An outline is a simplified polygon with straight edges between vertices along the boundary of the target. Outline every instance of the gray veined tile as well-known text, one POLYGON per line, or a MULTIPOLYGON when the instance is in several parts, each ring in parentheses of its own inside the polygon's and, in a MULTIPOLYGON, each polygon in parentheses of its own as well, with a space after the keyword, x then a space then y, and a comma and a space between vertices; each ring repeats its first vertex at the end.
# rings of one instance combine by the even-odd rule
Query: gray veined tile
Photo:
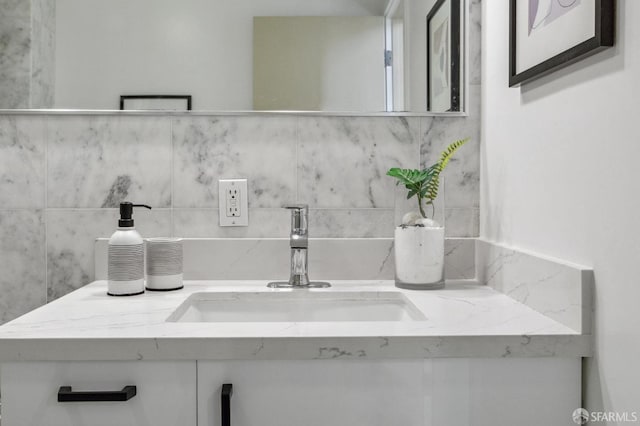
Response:
POLYGON ((56 25, 56 0, 42 0, 43 13, 42 15, 45 26, 48 25, 55 29, 56 25))
POLYGON ((4 116, 0 118, 0 205, 6 209, 29 208, 44 208, 45 180, 45 160, 44 119, 40 117, 4 116))
POLYGON ((394 209, 324 209, 318 210, 312 209, 309 213, 309 236, 315 238, 370 238, 393 237, 394 233, 394 209))
MULTIPOLYGON (((213 238, 288 238, 290 233, 291 212, 281 208, 269 209, 249 209, 249 227, 219 227, 218 209, 174 209, 174 236, 200 238, 208 237, 213 238)), ((336 209, 320 210, 310 209, 309 214, 309 237, 314 238, 356 238, 379 237, 392 237, 394 227, 392 209, 336 209)))
POLYGON ((0 38, 2 45, 2 54, 0 54, 0 81, 0 108, 9 109, 29 108, 29 95, 31 75, 31 27, 29 18, 0 17, 0 38))
POLYGON ((445 181, 445 208, 479 207, 479 183, 480 123, 479 99, 480 93, 480 86, 470 86, 470 93, 472 106, 467 117, 422 117, 421 122, 421 166, 426 167, 436 162, 439 158, 440 153, 453 141, 468 137, 472 139, 457 151, 444 173, 445 181))
POLYGON ((447 238, 445 241, 445 277, 448 279, 472 279, 476 277, 476 266, 475 259, 476 247, 475 249, 476 240, 471 238, 447 238))
POLYGON ((19 0, 0 0, 0 19, 5 18, 19 18, 30 19, 32 3, 31 1, 19 0))
POLYGON ((295 201, 296 179, 296 117, 243 117, 222 116, 220 117, 206 117, 176 118, 173 123, 174 163, 174 207, 218 207, 218 180, 225 178, 247 178, 249 189, 249 208, 275 208, 295 201))
POLYGON ((453 208, 445 210, 446 217, 445 220, 445 231, 447 237, 465 238, 476 237, 479 235, 479 209, 475 208, 453 208))
POLYGON ((419 166, 418 118, 408 117, 301 117, 299 123, 298 175, 298 200, 316 208, 394 208, 394 180, 386 175, 387 170, 392 167, 414 168, 419 166))
POLYGON ((206 238, 288 238, 290 231, 290 212, 282 208, 268 209, 259 208, 249 210, 249 227, 219 227, 218 209, 174 209, 174 235, 179 237, 206 238))
MULTIPOLYGON (((47 215, 47 289, 48 301, 53 300, 89 283, 94 280, 94 242, 96 238, 108 238, 116 230, 119 213, 117 209, 97 209, 93 210, 48 210, 47 215)), ((171 236, 171 212, 167 209, 155 209, 150 211, 145 209, 137 209, 134 213, 134 217, 136 228, 143 237, 156 237, 171 236)))
POLYGON ((170 122, 168 118, 158 117, 148 117, 76 116, 72 117, 52 116, 49 121, 48 180, 48 206, 56 208, 103 208, 116 207, 124 200, 148 204, 159 208, 171 206, 171 157, 170 122))
MULTIPOLYGON (((38 25, 49 28, 55 28, 56 23, 55 20, 55 0, 31 0, 31 6, 32 10, 31 14, 32 21, 34 25, 38 25)), ((25 0, 20 0, 23 2, 25 0)))
POLYGON ((42 305, 46 302, 45 263, 45 230, 42 210, 2 210, 0 214, 0 275, 0 323, 6 322, 42 305))
POLYGON ((34 24, 32 31, 31 71, 30 108, 52 108, 54 103, 55 77, 55 30, 48 26, 39 24, 34 24))

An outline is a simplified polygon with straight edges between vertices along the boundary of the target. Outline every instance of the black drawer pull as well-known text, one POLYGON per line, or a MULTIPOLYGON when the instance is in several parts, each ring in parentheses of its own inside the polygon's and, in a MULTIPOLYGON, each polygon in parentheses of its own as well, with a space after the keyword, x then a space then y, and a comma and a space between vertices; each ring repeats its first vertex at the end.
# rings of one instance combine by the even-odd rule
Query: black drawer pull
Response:
POLYGON ((58 393, 58 402, 93 402, 116 401, 128 401, 136 395, 137 391, 136 386, 126 386, 120 391, 85 391, 73 392, 71 386, 60 386, 58 393))
POLYGON ((233 384, 223 384, 221 394, 221 426, 231 426, 230 419, 230 400, 233 393, 233 384))

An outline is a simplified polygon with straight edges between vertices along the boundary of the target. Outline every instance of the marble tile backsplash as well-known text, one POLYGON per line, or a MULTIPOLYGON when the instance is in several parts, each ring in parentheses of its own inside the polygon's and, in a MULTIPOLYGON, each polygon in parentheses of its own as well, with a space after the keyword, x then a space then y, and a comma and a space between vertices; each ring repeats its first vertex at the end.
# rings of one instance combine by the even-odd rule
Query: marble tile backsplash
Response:
POLYGON ((54 104, 55 66, 55 0, 0 0, 0 109, 52 108, 54 104))
POLYGON ((29 100, 31 73, 31 38, 30 7, 28 3, 5 0, 0 0, 0 45, 1 49, 0 60, 0 108, 29 108, 29 100))
POLYGON ((409 168, 419 167, 419 120, 411 118, 399 118, 383 119, 368 117, 336 117, 327 119, 323 117, 305 117, 300 120, 299 130, 298 163, 298 200, 318 208, 369 208, 394 208, 394 181, 385 175, 390 166, 397 165, 409 168))
POLYGON ((276 208, 296 200, 297 130, 298 119, 291 117, 256 117, 203 117, 174 119, 172 134, 174 149, 173 180, 174 199, 173 206, 177 208, 210 208, 218 206, 218 179, 222 177, 249 177, 250 194, 248 201, 250 208, 276 208))
POLYGON ((0 207, 6 209, 43 209, 45 205, 45 156, 46 146, 44 120, 40 117, 18 117, 0 116, 0 207))
POLYGON ((150 117, 130 117, 96 116, 88 117, 67 116, 49 119, 47 123, 48 153, 47 182, 54 183, 47 188, 48 208, 116 208, 123 199, 133 199, 160 208, 171 208, 171 170, 172 160, 171 123, 169 119, 150 117))
POLYGON ((474 140, 462 149, 446 174, 446 219, 448 237, 473 237, 478 235, 478 185, 479 121, 474 109, 470 117, 442 118, 427 117, 197 116, 43 115, 0 115, 0 265, 6 273, 0 277, 0 320, 7 320, 94 280, 93 245, 96 237, 108 237, 116 226, 118 203, 125 200, 148 203, 155 208, 151 211, 136 211, 136 225, 144 236, 224 237, 231 238, 287 237, 289 230, 289 213, 280 207, 288 202, 310 204, 310 229, 313 237, 393 237, 394 219, 394 182, 384 174, 392 166, 414 167, 435 161, 440 150, 452 140, 470 136, 474 140), (218 227, 218 178, 247 177, 249 182, 250 227, 224 228, 218 227))
POLYGON ((47 299, 45 289, 45 222, 43 210, 0 210, 0 268, 1 272, 0 277, 0 323, 8 321, 46 303, 47 299))
POLYGON ((55 0, 31 0, 31 71, 30 108, 52 108, 54 104, 55 78, 56 27, 55 8, 55 0))

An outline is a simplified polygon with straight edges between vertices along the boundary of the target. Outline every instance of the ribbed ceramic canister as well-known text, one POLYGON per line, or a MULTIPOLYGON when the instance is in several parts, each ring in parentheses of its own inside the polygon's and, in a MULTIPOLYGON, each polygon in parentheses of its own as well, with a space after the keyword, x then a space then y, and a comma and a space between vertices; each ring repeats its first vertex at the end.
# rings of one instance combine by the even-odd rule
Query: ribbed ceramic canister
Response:
POLYGON ((179 289, 183 287, 183 247, 181 238, 149 238, 145 240, 146 242, 147 255, 146 268, 146 289, 151 290, 166 291, 179 289))

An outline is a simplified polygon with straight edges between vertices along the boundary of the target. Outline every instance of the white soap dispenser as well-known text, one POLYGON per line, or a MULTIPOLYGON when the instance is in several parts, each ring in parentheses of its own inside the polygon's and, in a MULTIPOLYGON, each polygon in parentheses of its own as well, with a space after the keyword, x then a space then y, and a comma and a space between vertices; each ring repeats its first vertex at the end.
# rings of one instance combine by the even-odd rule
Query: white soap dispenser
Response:
POLYGON ((141 204, 133 204, 129 202, 121 202, 120 207, 120 218, 117 231, 110 237, 108 248, 108 294, 112 296, 130 296, 144 293, 144 242, 141 236, 135 229, 132 217, 133 207, 143 207, 151 209, 151 207, 141 204))

